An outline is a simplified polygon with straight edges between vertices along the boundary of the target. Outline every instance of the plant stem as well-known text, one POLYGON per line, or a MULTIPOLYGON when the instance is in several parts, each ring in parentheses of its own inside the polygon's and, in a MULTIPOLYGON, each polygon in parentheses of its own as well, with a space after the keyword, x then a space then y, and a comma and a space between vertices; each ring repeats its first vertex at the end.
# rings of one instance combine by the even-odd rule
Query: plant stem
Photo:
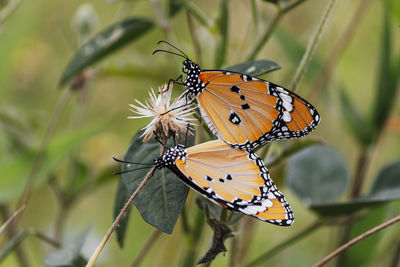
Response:
POLYGON ((351 246, 373 234, 378 232, 389 226, 394 224, 400 221, 400 215, 384 223, 379 225, 368 231, 360 235, 343 245, 338 248, 331 253, 322 260, 313 266, 315 267, 319 267, 325 265, 325 264, 351 246))
POLYGON ((338 40, 334 45, 327 58, 321 70, 316 77, 316 79, 313 86, 309 92, 309 98, 313 98, 317 99, 321 91, 326 85, 329 81, 333 71, 337 63, 341 56, 348 46, 355 35, 355 33, 367 9, 372 1, 370 0, 361 0, 361 1, 357 9, 349 23, 343 33, 338 40))
POLYGON ((294 236, 276 246, 249 263, 249 264, 245 265, 246 267, 255 266, 263 264, 265 265, 265 262, 273 256, 280 252, 284 249, 292 245, 298 241, 312 233, 316 230, 321 226, 322 226, 322 222, 318 220, 302 231, 294 236))
POLYGON ((146 176, 135 191, 131 196, 124 206, 119 214, 111 226, 101 242, 94 253, 92 255, 86 266, 89 267, 93 266, 96 261, 101 253, 111 235, 130 206, 137 195, 144 186, 150 179, 153 175, 156 169, 156 166, 153 166, 146 176))
POLYGON ((131 266, 131 267, 135 267, 139 266, 145 256, 150 250, 154 244, 160 236, 161 233, 162 232, 157 229, 154 229, 149 238, 133 262, 131 266))
MULTIPOLYGON (((15 247, 15 251, 17 260, 20 266, 23 267, 29 267, 30 265, 27 258, 26 250, 24 244, 19 244, 19 245, 15 247)), ((14 239, 19 235, 22 233, 17 233, 17 230, 15 222, 17 217, 13 218, 14 223, 10 223, 6 228, 6 232, 7 236, 10 241, 14 239)), ((0 213, 4 220, 6 220, 11 217, 10 216, 8 207, 4 205, 0 205, 0 213)))
POLYGON ((369 152, 368 148, 362 148, 358 158, 357 167, 354 181, 351 193, 351 197, 354 198, 354 197, 358 197, 360 194, 366 173, 367 168, 369 163, 369 152))
POLYGON ((251 6, 252 16, 253 20, 254 32, 255 39, 257 39, 259 34, 259 9, 256 0, 251 0, 250 2, 251 6))
POLYGON ((293 79, 289 86, 290 89, 295 92, 296 91, 301 80, 315 51, 318 44, 323 31, 325 29, 329 16, 333 9, 333 7, 337 0, 330 0, 325 10, 314 34, 310 40, 299 66, 297 69, 293 79))
POLYGON ((393 260, 391 264, 391 267, 396 267, 400 266, 400 242, 397 242, 397 244, 394 255, 393 260))
POLYGON ((200 43, 198 38, 191 13, 188 11, 186 11, 187 22, 188 24, 190 34, 193 44, 195 52, 196 61, 201 67, 202 63, 202 60, 200 43))
POLYGON ((256 43, 256 44, 249 54, 247 58, 248 61, 254 60, 257 55, 261 50, 270 37, 277 24, 282 17, 284 15, 305 1, 306 0, 300 0, 288 5, 281 9, 279 8, 277 12, 270 22, 266 30, 262 36, 256 43))
POLYGON ((0 26, 5 22, 7 18, 9 18, 12 13, 16 11, 17 8, 21 2, 21 0, 11 0, 8 5, 8 6, 3 9, 0 13, 0 26))
POLYGON ((60 117, 68 102, 70 95, 70 89, 65 89, 60 97, 59 101, 56 106, 55 110, 49 123, 39 148, 32 165, 27 181, 25 185, 24 191, 18 202, 18 207, 24 204, 27 205, 31 194, 32 188, 36 179, 38 173, 42 164, 45 153, 50 142, 53 136, 58 121, 59 121, 60 117))
POLYGON ((214 59, 215 57, 214 65, 216 69, 219 69, 225 63, 227 51, 228 37, 229 14, 229 11, 228 4, 227 0, 220 0, 220 4, 219 17, 217 21, 218 28, 219 34, 217 37, 217 42, 214 59))
POLYGON ((191 230, 188 236, 188 243, 187 250, 181 264, 182 267, 191 266, 195 266, 198 246, 204 227, 205 223, 205 219, 204 212, 199 209, 196 209, 195 220, 193 227, 190 228, 191 230))
POLYGON ((13 213, 13 215, 9 217, 5 223, 0 227, 0 237, 4 231, 8 228, 16 217, 24 210, 26 206, 24 205, 22 206, 17 210, 13 213))
POLYGON ((182 0, 181 2, 182 4, 186 9, 188 11, 199 21, 199 23, 208 28, 210 28, 211 24, 209 21, 209 20, 201 11, 201 9, 196 6, 193 2, 194 1, 182 0))
POLYGON ((171 28, 169 24, 168 20, 163 9, 159 0, 152 0, 150 1, 153 6, 153 7, 156 12, 157 16, 156 16, 160 25, 168 39, 171 39, 171 28))

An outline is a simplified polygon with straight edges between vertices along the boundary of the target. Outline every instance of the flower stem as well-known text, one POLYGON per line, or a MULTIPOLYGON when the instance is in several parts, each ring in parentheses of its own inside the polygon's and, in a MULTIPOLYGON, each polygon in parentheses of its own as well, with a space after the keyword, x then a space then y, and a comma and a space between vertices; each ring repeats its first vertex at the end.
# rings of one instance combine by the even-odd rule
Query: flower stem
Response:
POLYGON ((153 166, 146 176, 135 191, 131 196, 124 206, 119 214, 111 226, 101 242, 94 253, 92 255, 86 266, 90 267, 94 265, 106 244, 109 238, 115 229, 118 225, 120 221, 125 214, 135 198, 140 191, 153 175, 156 169, 156 166, 153 166))
POLYGON ((245 266, 247 267, 256 266, 263 264, 269 259, 273 256, 280 252, 284 249, 290 246, 296 242, 307 236, 312 233, 316 230, 321 226, 322 226, 322 222, 318 220, 305 229, 301 232, 285 241, 276 246, 263 254, 245 266))
POLYGON ((330 0, 325 10, 314 34, 310 40, 299 66, 296 71, 295 75, 292 81, 289 86, 290 89, 295 92, 296 91, 301 80, 315 51, 318 44, 323 31, 325 29, 329 16, 333 9, 333 7, 337 0, 330 0))
POLYGON ((371 235, 376 233, 391 225, 392 225, 400 221, 400 215, 384 223, 379 225, 364 233, 360 235, 343 245, 338 248, 331 253, 322 260, 313 266, 315 267, 319 267, 325 265, 325 264, 351 246, 360 241, 366 238, 371 235))

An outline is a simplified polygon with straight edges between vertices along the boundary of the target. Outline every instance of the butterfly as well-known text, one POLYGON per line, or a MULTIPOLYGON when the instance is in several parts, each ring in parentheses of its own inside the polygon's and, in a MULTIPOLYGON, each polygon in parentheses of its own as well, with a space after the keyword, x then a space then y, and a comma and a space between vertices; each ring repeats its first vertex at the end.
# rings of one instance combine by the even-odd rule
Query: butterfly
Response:
POLYGON ((196 98, 202 116, 210 129, 218 138, 223 140, 234 148, 245 149, 253 149, 259 146, 272 141, 282 139, 296 138, 306 135, 316 128, 320 121, 320 115, 312 105, 296 94, 276 84, 238 72, 218 70, 203 70, 195 63, 181 50, 166 41, 159 41, 158 44, 163 43, 167 44, 178 51, 179 53, 161 49, 157 49, 152 53, 165 52, 185 58, 182 70, 186 77, 184 81, 181 74, 176 80, 171 79, 170 81, 183 85, 188 88, 183 95, 187 97, 189 95, 196 98))
POLYGON ((155 166, 160 169, 166 167, 173 171, 184 183, 215 203, 225 208, 243 213, 273 224, 281 226, 290 226, 294 221, 294 216, 292 210, 281 192, 279 192, 270 177, 268 171, 263 162, 254 152, 243 150, 234 149, 223 141, 219 139, 186 148, 181 144, 167 149, 165 153, 154 161, 155 166))

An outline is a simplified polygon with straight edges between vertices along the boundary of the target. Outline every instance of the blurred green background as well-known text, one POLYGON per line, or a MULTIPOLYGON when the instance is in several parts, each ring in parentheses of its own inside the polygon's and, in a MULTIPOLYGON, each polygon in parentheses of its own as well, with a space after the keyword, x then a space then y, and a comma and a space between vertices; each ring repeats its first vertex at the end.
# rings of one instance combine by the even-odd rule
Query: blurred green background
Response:
MULTIPOLYGON (((113 221, 112 213, 119 176, 111 175, 120 168, 111 157, 122 158, 134 134, 148 123, 147 119, 129 120, 128 104, 146 99, 150 88, 154 88, 181 74, 181 59, 166 55, 151 56, 158 40, 166 39, 174 43, 205 69, 213 69, 219 35, 218 29, 204 27, 192 16, 194 33, 199 40, 201 59, 197 59, 187 19, 188 13, 184 7, 173 17, 167 17, 171 31, 167 35, 159 24, 158 3, 167 13, 169 1, 52 1, 48 0, 26 1, 2 1, 2 12, 17 2, 15 9, 5 17, 0 17, 0 200, 4 222, 17 206, 36 153, 58 103, 69 86, 59 86, 60 79, 67 65, 84 40, 126 17, 145 17, 154 21, 154 27, 137 39, 91 66, 90 78, 85 89, 72 91, 65 108, 57 119, 55 131, 27 207, 21 216, 18 229, 34 229, 65 243, 72 241, 90 225, 94 225, 86 240, 82 253, 88 259, 113 221), (93 30, 83 38, 74 25, 78 9, 87 4, 92 6, 93 30), (57 186, 66 192, 79 192, 79 197, 72 194, 73 204, 58 203, 57 186), (56 225, 62 223, 62 231, 57 233, 56 225)), ((393 65, 399 65, 400 19, 400 5, 393 1, 337 1, 311 62, 297 93, 311 101, 321 115, 322 121, 318 128, 304 139, 319 140, 340 153, 347 163, 352 181, 359 157, 365 146, 356 140, 357 135, 352 135, 343 111, 340 96, 342 89, 361 114, 369 114, 380 91, 378 87, 381 53, 385 3, 391 2, 390 19, 393 65), (329 74, 329 82, 317 92, 312 90, 323 66, 344 34, 355 13, 359 11, 362 2, 366 5, 343 49, 335 58, 337 64, 329 74)), ((308 0, 283 16, 256 58, 273 60, 282 66, 281 70, 265 74, 262 78, 288 87, 328 1, 308 0)), ((248 53, 277 10, 275 5, 266 1, 227 0, 229 11, 229 35, 224 68, 246 61, 248 53), (257 4, 258 23, 256 28, 251 3, 257 4)), ((286 158, 269 171, 295 212, 296 222, 292 227, 280 228, 248 218, 240 226, 237 233, 245 233, 244 227, 250 225, 254 231, 245 262, 255 258, 276 245, 300 232, 319 217, 285 183, 287 165, 292 162, 286 158)), ((339 224, 323 227, 270 259, 260 266, 309 266, 317 262, 338 246, 339 224)), ((382 167, 399 159, 400 143, 400 121, 399 94, 391 98, 393 108, 378 139, 367 148, 369 157, 362 194, 367 193, 382 167)), ((132 209, 124 247, 120 249, 113 235, 109 241, 96 266, 130 266, 154 228, 143 221, 136 209, 132 209)), ((179 266, 187 250, 188 242, 182 232, 181 223, 179 219, 172 235, 162 234, 144 260, 141 266, 179 266)), ((398 243, 400 228, 397 224, 382 233, 373 250, 373 257, 366 264, 370 266, 391 266, 398 243)), ((43 266, 44 259, 54 248, 37 238, 29 237, 22 241, 30 266, 43 266)), ((211 20, 220 14, 219 1, 190 1, 211 20)), ((389 219, 400 212, 398 201, 369 211, 368 216, 381 209, 380 217, 389 219)), ((206 251, 210 243, 212 231, 206 226, 197 251, 197 259, 206 251)), ((189 218, 197 207, 194 202, 197 193, 190 192, 185 208, 189 218)), ((218 256, 211 266, 228 266, 230 244, 227 240, 228 253, 218 256)), ((21 266, 14 253, 10 253, 0 264, 6 266, 21 266)), ((271 150, 279 152, 287 141, 278 141, 271 150)), ((3 234, 0 238, 0 248, 5 248, 9 239, 3 234)), ((349 190, 338 200, 349 200, 349 190)), ((175 87, 175 95, 184 89, 175 87)))

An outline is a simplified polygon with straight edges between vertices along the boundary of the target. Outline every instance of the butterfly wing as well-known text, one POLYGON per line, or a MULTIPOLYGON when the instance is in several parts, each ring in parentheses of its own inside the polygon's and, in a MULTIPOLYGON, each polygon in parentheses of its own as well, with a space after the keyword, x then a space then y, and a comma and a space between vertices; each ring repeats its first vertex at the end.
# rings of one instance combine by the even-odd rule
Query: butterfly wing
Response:
POLYGON ((277 189, 270 178, 267 170, 262 160, 252 153, 242 150, 234 149, 221 140, 216 140, 208 142, 185 149, 186 155, 183 159, 176 159, 175 163, 178 170, 183 181, 209 199, 222 206, 257 218, 278 225, 287 226, 293 224, 293 214, 289 205, 282 194, 277 189))
POLYGON ((254 148, 258 146, 274 140, 299 137, 307 134, 313 130, 318 124, 320 119, 318 113, 314 107, 306 101, 294 93, 272 83, 263 80, 239 73, 220 71, 202 71, 199 76, 199 80, 206 85, 204 88, 197 96, 197 98, 202 115, 215 135, 222 139, 236 148, 254 148))

